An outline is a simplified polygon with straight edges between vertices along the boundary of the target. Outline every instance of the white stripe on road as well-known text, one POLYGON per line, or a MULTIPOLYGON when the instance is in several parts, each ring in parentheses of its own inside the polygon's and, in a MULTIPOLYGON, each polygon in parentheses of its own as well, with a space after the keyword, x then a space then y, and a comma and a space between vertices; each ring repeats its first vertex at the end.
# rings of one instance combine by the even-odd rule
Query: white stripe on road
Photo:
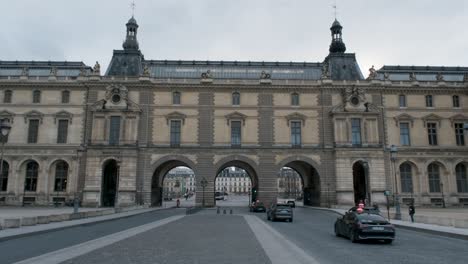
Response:
POLYGON ((18 262, 15 264, 25 264, 29 263, 40 264, 51 264, 60 263, 65 261, 82 255, 117 242, 139 234, 183 218, 186 215, 179 215, 170 217, 150 223, 109 235, 96 239, 79 244, 42 255, 18 262))
POLYGON ((257 217, 252 215, 245 215, 244 217, 269 258, 273 264, 282 264, 286 263, 291 264, 320 264, 317 260, 308 254, 274 229, 269 225, 261 220, 257 217))

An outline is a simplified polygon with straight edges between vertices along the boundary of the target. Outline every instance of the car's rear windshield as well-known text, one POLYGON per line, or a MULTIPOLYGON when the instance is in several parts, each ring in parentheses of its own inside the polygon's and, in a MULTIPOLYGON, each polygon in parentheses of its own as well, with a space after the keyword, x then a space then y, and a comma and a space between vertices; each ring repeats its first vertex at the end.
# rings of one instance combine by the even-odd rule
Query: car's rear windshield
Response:
POLYGON ((359 220, 363 220, 380 221, 386 221, 386 219, 379 215, 373 214, 364 213, 362 214, 358 214, 357 217, 359 220))

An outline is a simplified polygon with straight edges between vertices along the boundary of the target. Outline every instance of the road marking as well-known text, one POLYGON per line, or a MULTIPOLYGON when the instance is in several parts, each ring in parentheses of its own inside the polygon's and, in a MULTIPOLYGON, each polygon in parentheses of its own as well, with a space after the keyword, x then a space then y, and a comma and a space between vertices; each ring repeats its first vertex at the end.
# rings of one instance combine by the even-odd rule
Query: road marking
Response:
POLYGON ((282 264, 286 263, 291 264, 319 264, 318 261, 296 245, 270 226, 255 216, 249 215, 244 215, 244 217, 254 234, 273 264, 282 264))
POLYGON ((176 216, 173 216, 147 224, 143 225, 99 238, 76 245, 65 248, 21 261, 15 264, 51 264, 60 263, 65 261, 85 254, 98 249, 112 244, 147 231, 164 225, 183 218, 186 215, 180 215, 176 216))

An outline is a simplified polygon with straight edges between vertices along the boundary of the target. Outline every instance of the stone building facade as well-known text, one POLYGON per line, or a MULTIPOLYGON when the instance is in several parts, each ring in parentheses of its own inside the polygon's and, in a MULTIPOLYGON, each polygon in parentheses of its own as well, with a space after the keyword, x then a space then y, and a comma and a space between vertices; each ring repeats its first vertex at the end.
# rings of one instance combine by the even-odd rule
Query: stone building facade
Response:
MULTIPOLYGON (((302 177, 304 204, 324 206, 328 200, 335 204, 352 204, 361 199, 379 203, 385 203, 384 191, 390 190, 399 194, 405 199, 414 199, 416 204, 439 205, 442 201, 451 207, 468 203, 467 168, 468 164, 465 125, 468 121, 468 67, 429 67, 385 66, 379 70, 370 69, 365 79, 357 63, 355 54, 346 53, 340 22, 335 21, 331 28, 332 41, 329 53, 321 63, 146 60, 139 48, 137 37, 138 25, 133 17, 126 24, 127 32, 123 50, 115 50, 107 72, 102 74, 98 62, 93 68, 77 62, 0 62, 0 119, 10 121, 12 130, 5 142, 1 176, 0 201, 9 204, 33 203, 44 204, 79 196, 85 206, 105 206, 142 204, 161 205, 164 175, 176 166, 185 166, 194 170, 196 185, 214 197, 205 201, 207 205, 214 205, 215 178, 225 168, 235 166, 244 169, 251 178, 253 193, 267 204, 278 198, 277 174, 282 167, 291 167, 302 177), (396 158, 391 158, 390 145, 397 146, 396 158)), ((201 204, 201 195, 197 195, 196 203, 201 204)))

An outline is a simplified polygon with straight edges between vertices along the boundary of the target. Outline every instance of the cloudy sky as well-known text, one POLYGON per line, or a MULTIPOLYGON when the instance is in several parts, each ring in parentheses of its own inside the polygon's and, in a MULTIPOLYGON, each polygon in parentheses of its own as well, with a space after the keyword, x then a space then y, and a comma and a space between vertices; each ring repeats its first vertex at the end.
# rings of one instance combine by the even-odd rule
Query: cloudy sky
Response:
MULTIPOLYGON (((135 16, 140 26, 138 36, 140 47, 146 59, 286 61, 322 62, 328 52, 330 41, 330 26, 334 19, 334 0, 136 0, 135 16)), ((355 53, 364 75, 372 64, 379 68, 383 65, 427 65, 468 66, 468 0, 338 0, 338 19, 344 27, 343 36, 348 52, 355 53)), ((131 0, 17 0, 13 1, 1 0, 3 4, 0 19, 2 27, 0 35, 0 60, 57 60, 82 61, 91 66, 98 60, 105 70, 111 58, 113 49, 120 49, 125 36, 125 24, 132 15, 131 0)))

